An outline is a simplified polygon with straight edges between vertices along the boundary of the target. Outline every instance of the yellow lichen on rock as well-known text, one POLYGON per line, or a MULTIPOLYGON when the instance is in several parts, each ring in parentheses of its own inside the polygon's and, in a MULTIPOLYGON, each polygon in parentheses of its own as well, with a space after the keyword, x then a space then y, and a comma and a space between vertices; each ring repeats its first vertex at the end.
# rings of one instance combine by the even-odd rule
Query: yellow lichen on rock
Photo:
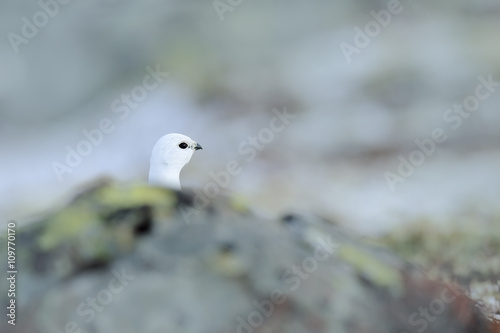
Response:
POLYGON ((339 248, 338 253, 339 257, 353 268, 360 274, 367 278, 375 284, 381 287, 386 287, 393 292, 399 294, 403 289, 400 272, 395 268, 379 260, 368 253, 350 245, 344 245, 339 248))

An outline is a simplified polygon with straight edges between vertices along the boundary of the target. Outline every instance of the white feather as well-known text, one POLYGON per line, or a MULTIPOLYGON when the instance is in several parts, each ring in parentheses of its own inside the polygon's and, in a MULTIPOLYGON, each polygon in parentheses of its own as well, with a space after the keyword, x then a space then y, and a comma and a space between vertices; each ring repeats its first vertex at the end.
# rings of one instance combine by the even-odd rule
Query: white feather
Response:
POLYGON ((201 146, 197 144, 194 140, 184 135, 175 133, 171 133, 160 138, 155 145, 153 149, 150 162, 149 183, 153 185, 161 186, 181 190, 180 179, 180 173, 183 168, 190 160, 195 150, 201 149, 201 146), (180 147, 181 143, 187 143, 187 148, 183 149, 180 147))

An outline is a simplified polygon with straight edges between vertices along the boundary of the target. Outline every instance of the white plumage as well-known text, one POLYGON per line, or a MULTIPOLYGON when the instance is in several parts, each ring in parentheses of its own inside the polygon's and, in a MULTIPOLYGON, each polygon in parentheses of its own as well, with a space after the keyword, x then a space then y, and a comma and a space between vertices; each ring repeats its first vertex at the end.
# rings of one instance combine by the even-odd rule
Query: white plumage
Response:
POLYGON ((194 152, 202 148, 199 144, 187 136, 175 133, 171 133, 160 138, 155 145, 153 149, 150 162, 149 183, 153 185, 161 186, 181 190, 180 179, 180 173, 183 168, 191 159, 194 152))

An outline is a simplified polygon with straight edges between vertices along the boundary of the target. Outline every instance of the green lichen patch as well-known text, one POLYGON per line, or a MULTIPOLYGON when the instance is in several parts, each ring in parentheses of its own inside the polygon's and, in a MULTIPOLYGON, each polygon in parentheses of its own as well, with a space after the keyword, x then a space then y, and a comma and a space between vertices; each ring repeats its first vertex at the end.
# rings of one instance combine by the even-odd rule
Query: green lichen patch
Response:
MULTIPOLYGON (((80 239, 84 242, 93 239, 105 239, 117 237, 116 229, 112 226, 108 226, 108 217, 119 211, 132 211, 136 208, 146 206, 157 208, 172 208, 176 202, 174 194, 168 190, 140 185, 124 185, 112 184, 100 187, 90 192, 80 196, 72 203, 46 220, 46 224, 42 234, 39 238, 39 246, 45 250, 51 250, 61 244, 73 242, 80 239)), ((130 221, 129 230, 133 229, 135 221, 130 221)))
POLYGON ((169 190, 141 185, 108 184, 100 185, 80 195, 66 207, 41 222, 41 228, 36 241, 39 250, 46 253, 51 253, 54 268, 63 275, 70 273, 79 267, 91 266, 108 262, 114 258, 131 251, 134 247, 138 235, 150 229, 153 221, 159 220, 158 215, 171 214, 177 201, 175 194, 169 190))
POLYGON ((382 242, 409 261, 420 265, 431 273, 443 278, 455 280, 462 283, 467 283, 473 280, 487 280, 500 277, 500 230, 498 226, 500 222, 491 221, 479 223, 459 224, 449 228, 439 228, 424 221, 405 228, 398 230, 381 238, 382 242))
POLYGON ((341 259, 346 262, 352 267, 361 275, 369 280, 376 285, 382 287, 386 287, 398 294, 402 291, 401 273, 395 268, 379 260, 379 259, 367 252, 350 245, 344 245, 339 248, 338 254, 341 259))

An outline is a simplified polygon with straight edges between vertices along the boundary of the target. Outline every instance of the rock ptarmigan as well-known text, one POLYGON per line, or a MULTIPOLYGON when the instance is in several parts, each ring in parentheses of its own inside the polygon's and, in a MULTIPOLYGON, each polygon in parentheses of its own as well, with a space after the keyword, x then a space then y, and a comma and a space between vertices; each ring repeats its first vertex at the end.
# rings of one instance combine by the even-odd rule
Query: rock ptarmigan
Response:
POLYGON ((181 189, 180 180, 180 173, 183 168, 191 159, 194 152, 203 148, 199 144, 187 136, 175 133, 171 133, 160 138, 155 145, 153 149, 150 161, 149 182, 152 185, 161 186, 179 190, 181 189))

